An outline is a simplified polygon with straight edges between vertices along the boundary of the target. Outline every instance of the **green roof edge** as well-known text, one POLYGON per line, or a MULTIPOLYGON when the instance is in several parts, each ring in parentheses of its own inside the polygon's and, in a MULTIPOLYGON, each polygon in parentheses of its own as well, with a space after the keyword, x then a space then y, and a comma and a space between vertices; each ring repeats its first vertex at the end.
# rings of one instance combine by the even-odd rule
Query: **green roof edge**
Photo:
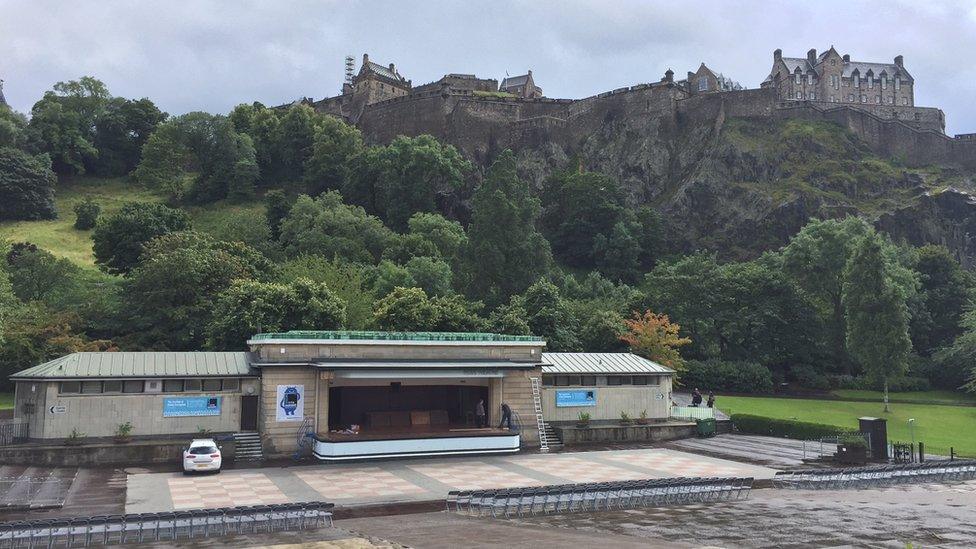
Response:
POLYGON ((512 335, 476 332, 398 332, 376 331, 340 331, 293 330, 288 332, 266 333, 261 333, 253 335, 250 340, 265 340, 269 341, 295 339, 347 340, 422 341, 467 341, 478 342, 482 341, 495 342, 544 342, 543 338, 536 336, 512 335))

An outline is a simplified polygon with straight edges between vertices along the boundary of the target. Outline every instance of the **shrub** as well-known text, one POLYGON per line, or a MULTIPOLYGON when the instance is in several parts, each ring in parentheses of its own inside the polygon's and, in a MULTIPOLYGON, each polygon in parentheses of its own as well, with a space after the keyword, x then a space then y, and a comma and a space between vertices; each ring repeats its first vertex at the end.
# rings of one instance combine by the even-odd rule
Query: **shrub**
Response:
POLYGON ((744 433, 805 440, 809 440, 832 436, 840 436, 850 433, 851 429, 830 425, 783 419, 776 419, 747 414, 732 414, 731 419, 735 427, 739 432, 744 433))
POLYGON ((825 391, 830 389, 830 383, 827 377, 811 366, 807 365, 799 365, 790 367, 790 376, 794 382, 805 388, 825 391))
MULTIPOLYGON (((848 375, 833 375, 828 377, 831 386, 840 389, 881 391, 884 387, 882 380, 876 380, 863 376, 856 377, 848 375)), ((890 392, 910 392, 927 391, 931 389, 931 384, 929 380, 923 377, 905 376, 889 379, 888 386, 890 392)))
POLYGON ((76 215, 76 220, 74 224, 74 228, 80 230, 89 230, 95 227, 100 211, 99 205, 92 200, 90 196, 82 202, 75 205, 73 209, 76 215))
POLYGON ((769 369, 757 363, 749 362, 729 362, 714 359, 705 361, 687 361, 687 369, 682 375, 681 381, 683 386, 687 388, 693 388, 697 387, 703 390, 716 390, 725 392, 748 393, 770 393, 773 389, 773 381, 769 369))

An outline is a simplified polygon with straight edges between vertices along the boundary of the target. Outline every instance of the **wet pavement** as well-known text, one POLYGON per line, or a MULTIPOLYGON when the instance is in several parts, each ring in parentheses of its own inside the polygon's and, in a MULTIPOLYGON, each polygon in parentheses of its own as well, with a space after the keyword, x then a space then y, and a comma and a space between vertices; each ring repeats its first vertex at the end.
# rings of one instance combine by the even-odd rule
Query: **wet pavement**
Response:
POLYGON ((973 510, 976 505, 976 481, 961 484, 902 486, 879 490, 831 491, 754 490, 749 500, 716 504, 683 506, 585 514, 556 515, 507 521, 514 524, 546 528, 568 529, 627 536, 655 543, 669 540, 703 546, 759 548, 868 547, 884 548, 907 547, 970 548, 976 546, 976 523, 973 510))

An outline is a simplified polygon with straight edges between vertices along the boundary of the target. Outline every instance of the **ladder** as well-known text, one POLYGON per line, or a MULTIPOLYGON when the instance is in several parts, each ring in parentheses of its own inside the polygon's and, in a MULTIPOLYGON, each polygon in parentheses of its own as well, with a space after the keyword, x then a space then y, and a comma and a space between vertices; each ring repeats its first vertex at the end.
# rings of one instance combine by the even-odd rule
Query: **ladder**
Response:
POLYGON ((532 377, 530 379, 534 406, 540 443, 540 451, 543 453, 548 453, 549 449, 547 433, 546 432, 541 399, 541 387, 540 378, 532 377))

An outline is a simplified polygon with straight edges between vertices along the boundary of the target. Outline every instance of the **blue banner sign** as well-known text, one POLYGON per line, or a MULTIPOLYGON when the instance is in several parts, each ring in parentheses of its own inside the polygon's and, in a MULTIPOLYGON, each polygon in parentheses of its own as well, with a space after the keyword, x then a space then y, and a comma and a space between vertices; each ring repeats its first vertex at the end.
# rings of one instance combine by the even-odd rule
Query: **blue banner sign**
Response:
POLYGON ((221 414, 221 403, 222 397, 208 397, 167 397, 163 399, 163 417, 218 416, 221 414))
POLYGON ((596 406, 595 390, 557 390, 555 402, 557 407, 575 407, 596 406))

